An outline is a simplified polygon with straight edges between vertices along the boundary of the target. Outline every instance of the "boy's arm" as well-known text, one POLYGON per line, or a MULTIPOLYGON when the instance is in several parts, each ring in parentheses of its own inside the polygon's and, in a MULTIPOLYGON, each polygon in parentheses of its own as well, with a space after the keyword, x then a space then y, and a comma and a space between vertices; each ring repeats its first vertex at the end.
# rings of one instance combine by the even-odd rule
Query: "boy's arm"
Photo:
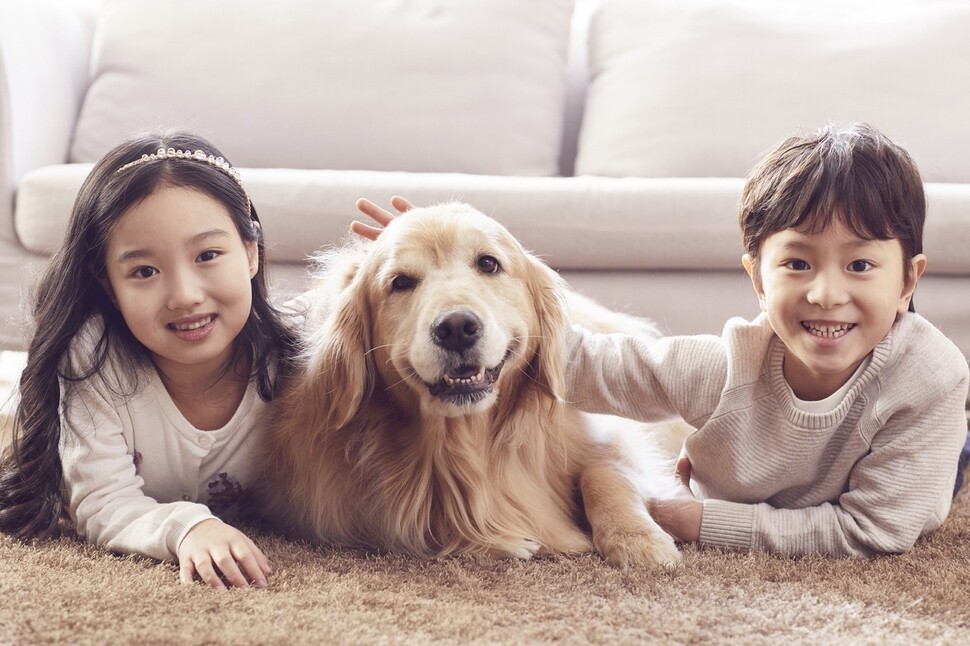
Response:
POLYGON ((879 553, 901 553, 910 550, 920 535, 939 526, 949 510, 958 457, 966 437, 965 396, 967 381, 965 377, 938 397, 932 398, 913 414, 892 419, 873 438, 871 449, 851 471, 847 490, 837 501, 803 509, 777 509, 766 503, 746 504, 715 500, 704 500, 700 536, 700 543, 729 547, 760 550, 789 555, 824 554, 839 556, 869 556, 879 553))
POLYGON ((714 336, 670 337, 654 340, 622 334, 595 334, 575 325, 570 339, 566 372, 567 402, 587 412, 611 414, 644 421, 657 421, 679 416, 695 427, 702 425, 717 405, 726 380, 727 368, 726 352, 720 339, 714 336))

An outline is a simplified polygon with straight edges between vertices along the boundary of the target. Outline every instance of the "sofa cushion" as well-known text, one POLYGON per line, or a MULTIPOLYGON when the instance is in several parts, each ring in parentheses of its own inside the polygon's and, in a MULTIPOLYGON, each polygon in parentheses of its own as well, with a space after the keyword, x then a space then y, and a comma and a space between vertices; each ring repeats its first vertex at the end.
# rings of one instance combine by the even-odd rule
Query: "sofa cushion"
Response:
POLYGON ((935 0, 898 0, 882 3, 841 0, 817 0, 780 3, 772 0, 605 0, 589 27, 590 83, 575 172, 582 174, 659 177, 744 176, 767 149, 797 130, 817 128, 827 122, 867 121, 907 148, 917 161, 926 182, 970 182, 966 152, 970 146, 970 87, 965 66, 970 59, 970 3, 935 0))
POLYGON ((79 118, 70 155, 72 161, 91 162, 132 132, 161 125, 186 127, 200 133, 231 154, 236 166, 462 172, 525 175, 558 174, 565 85, 564 70, 573 0, 409 0, 296 0, 274 3, 263 0, 108 0, 100 16, 91 83, 79 118))
MULTIPOLYGON (((467 202, 496 218, 554 268, 574 270, 740 270, 743 247, 737 223, 737 204, 744 182, 739 178, 656 178, 556 177, 535 178, 435 173, 262 169, 239 169, 266 231, 268 259, 275 263, 302 263, 311 253, 348 235, 350 220, 361 217, 354 208, 355 200, 363 195, 385 206, 396 193, 422 205, 454 200, 467 202)), ((91 164, 69 164, 38 169, 26 175, 18 193, 15 218, 16 233, 26 249, 41 254, 51 253, 62 241, 72 202, 91 164)), ((924 239, 929 274, 970 275, 970 260, 964 244, 970 236, 970 220, 965 216, 970 199, 970 184, 928 184, 928 214, 924 239)))
MULTIPOLYGON (((385 206, 396 193, 422 205, 458 200, 466 202, 498 219, 529 248, 534 249, 554 267, 586 269, 738 269, 742 248, 735 207, 741 190, 741 179, 638 179, 493 176, 465 174, 239 168, 240 173, 263 224, 269 261, 301 263, 314 252, 347 236, 351 219, 364 218, 355 210, 355 201, 363 195, 385 206)), ((49 254, 61 244, 73 200, 92 164, 68 164, 37 169, 25 176, 17 196, 15 224, 19 239, 29 251, 49 254)))

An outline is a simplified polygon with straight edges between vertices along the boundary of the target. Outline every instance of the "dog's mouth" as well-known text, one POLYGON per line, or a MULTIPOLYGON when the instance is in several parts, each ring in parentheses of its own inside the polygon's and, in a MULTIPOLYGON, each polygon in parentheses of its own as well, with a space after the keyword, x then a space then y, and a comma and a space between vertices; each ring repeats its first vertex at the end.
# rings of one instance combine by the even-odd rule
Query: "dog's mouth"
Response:
POLYGON ((460 364, 447 370, 437 382, 427 384, 429 392, 432 396, 454 405, 463 405, 476 403, 487 397, 493 390, 501 372, 511 352, 511 347, 500 363, 490 369, 478 364, 460 364))
POLYGON ((461 365, 446 372, 439 381, 428 385, 429 392, 433 396, 457 405, 472 403, 479 401, 491 393, 505 362, 504 360, 496 366, 488 369, 478 365, 461 365))

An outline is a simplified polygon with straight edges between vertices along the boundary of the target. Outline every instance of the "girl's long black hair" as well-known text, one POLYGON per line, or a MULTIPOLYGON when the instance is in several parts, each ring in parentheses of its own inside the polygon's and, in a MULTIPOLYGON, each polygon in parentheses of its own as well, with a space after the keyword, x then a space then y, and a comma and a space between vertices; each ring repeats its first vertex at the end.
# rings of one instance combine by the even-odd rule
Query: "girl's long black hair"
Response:
POLYGON ((59 455, 61 390, 100 371, 112 351, 132 365, 132 373, 151 362, 146 350, 134 337, 99 280, 104 275, 107 240, 120 217, 130 208, 164 185, 192 188, 225 205, 243 241, 257 243, 260 264, 252 282, 252 310, 237 340, 229 366, 239 365, 240 352, 249 354, 258 392, 262 399, 271 400, 296 359, 296 337, 269 299, 264 267, 264 246, 258 218, 243 188, 227 171, 199 160, 163 159, 137 164, 118 172, 125 165, 163 148, 225 156, 206 140, 188 132, 169 130, 137 135, 108 152, 95 165, 82 186, 73 207, 62 246, 51 259, 38 284, 31 302, 33 333, 21 379, 12 440, 0 459, 0 531, 25 539, 55 536, 64 511, 63 473, 59 455), (105 323, 90 364, 73 365, 68 351, 75 336, 92 317, 100 317, 105 323))

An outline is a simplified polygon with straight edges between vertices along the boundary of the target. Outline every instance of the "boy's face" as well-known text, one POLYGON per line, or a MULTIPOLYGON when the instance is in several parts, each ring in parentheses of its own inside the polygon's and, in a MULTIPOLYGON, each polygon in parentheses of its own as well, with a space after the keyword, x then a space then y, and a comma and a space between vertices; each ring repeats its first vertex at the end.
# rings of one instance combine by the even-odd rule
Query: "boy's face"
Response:
POLYGON ((762 243, 758 270, 748 254, 743 260, 770 324, 787 348, 783 374, 797 397, 806 400, 824 399, 844 385, 865 358, 890 329, 897 315, 907 310, 917 280, 925 268, 926 258, 921 254, 913 258, 909 278, 905 278, 902 248, 898 240, 867 240, 860 238, 837 220, 821 233, 811 234, 789 229, 772 234, 762 243))

